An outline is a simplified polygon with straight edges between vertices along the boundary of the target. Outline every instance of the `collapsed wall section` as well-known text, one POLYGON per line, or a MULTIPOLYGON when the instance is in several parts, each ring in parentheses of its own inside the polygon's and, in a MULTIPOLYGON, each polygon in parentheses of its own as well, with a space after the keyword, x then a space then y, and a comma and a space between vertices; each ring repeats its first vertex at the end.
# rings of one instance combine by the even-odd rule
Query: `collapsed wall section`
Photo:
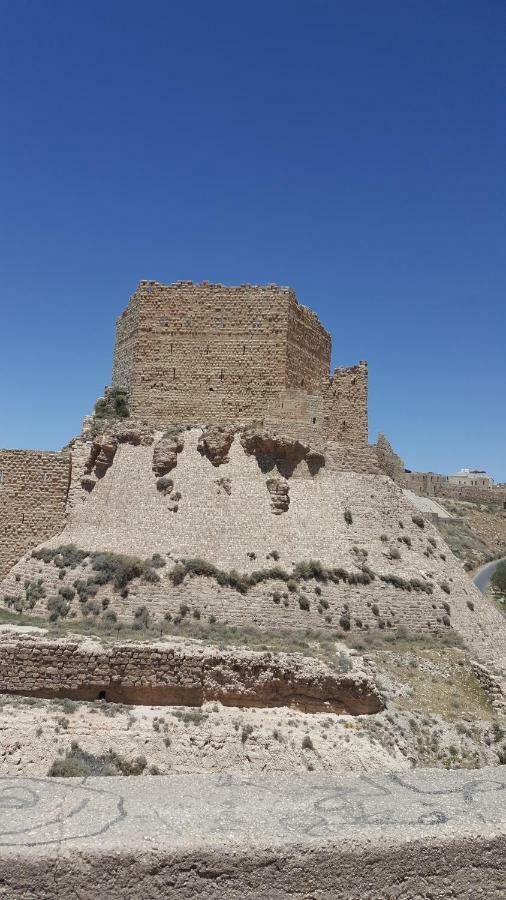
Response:
POLYGON ((324 396, 324 426, 326 435, 330 438, 346 445, 359 446, 366 446, 368 442, 368 369, 367 362, 362 361, 356 366, 337 368, 330 380, 324 396))
POLYGON ((69 454, 26 450, 4 450, 0 451, 0 575, 5 575, 9 570, 26 551, 61 531, 65 524, 65 507, 70 475, 70 458, 69 454))

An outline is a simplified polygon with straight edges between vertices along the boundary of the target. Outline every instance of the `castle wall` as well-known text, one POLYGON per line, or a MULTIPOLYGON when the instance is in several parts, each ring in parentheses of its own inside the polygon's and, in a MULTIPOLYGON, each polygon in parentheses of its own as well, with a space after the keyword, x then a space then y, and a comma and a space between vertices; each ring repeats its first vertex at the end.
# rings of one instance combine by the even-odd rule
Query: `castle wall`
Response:
POLYGON ((286 384, 288 388, 300 388, 307 394, 321 394, 323 381, 328 377, 330 369, 331 339, 329 334, 323 327, 314 312, 298 303, 294 294, 290 291, 287 337, 287 363, 286 384))
POLYGON ((206 283, 179 282, 169 285, 142 281, 127 310, 118 320, 112 384, 128 389, 131 414, 153 425, 239 422, 260 419, 283 430, 285 424, 294 432, 312 430, 315 439, 332 438, 351 446, 367 446, 367 364, 338 369, 329 380, 331 340, 315 313, 299 304, 293 290, 272 285, 229 287, 206 283))
POLYGON ((326 389, 324 399, 324 428, 328 437, 348 445, 363 446, 367 445, 368 439, 368 368, 366 362, 360 362, 357 366, 337 368, 326 389))
POLYGON ((134 386, 135 368, 136 344, 137 331, 139 325, 140 307, 141 301, 140 296, 136 294, 131 299, 127 307, 117 321, 116 326, 116 340, 113 361, 113 386, 126 388, 130 395, 134 386))
POLYGON ((61 531, 65 523, 65 505, 70 474, 70 456, 66 454, 25 450, 0 450, 0 575, 5 575, 23 554, 41 542, 61 531))
POLYGON ((114 372, 115 385, 129 387, 131 413, 150 423, 235 421, 262 416, 268 404, 280 395, 286 383, 286 343, 289 291, 274 287, 245 286, 233 288, 216 285, 181 282, 167 286, 143 281, 135 297, 140 309, 136 340, 134 377, 129 385, 119 385, 123 373, 129 371, 130 343, 122 337, 127 326, 119 326, 114 372))

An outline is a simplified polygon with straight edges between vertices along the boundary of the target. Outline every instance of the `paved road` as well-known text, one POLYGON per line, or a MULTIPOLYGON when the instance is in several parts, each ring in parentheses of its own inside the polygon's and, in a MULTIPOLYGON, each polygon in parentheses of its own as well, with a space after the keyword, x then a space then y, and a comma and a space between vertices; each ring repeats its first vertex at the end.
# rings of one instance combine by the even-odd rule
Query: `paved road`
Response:
POLYGON ((193 900, 331 900, 382 900, 386 897, 410 900, 421 897, 493 900, 502 897, 506 876, 506 766, 472 771, 420 770, 374 777, 284 776, 240 776, 180 775, 155 777, 67 779, 0 777, 0 897, 10 900, 193 900))
POLYGON ((254 842, 277 844, 322 837, 339 839, 378 828, 402 834, 451 825, 485 823, 496 826, 506 823, 506 766, 467 771, 461 770, 420 769, 404 773, 340 778, 308 774, 300 776, 180 775, 152 777, 109 777, 57 779, 14 776, 0 776, 0 848, 89 845, 116 847, 148 845, 169 840, 171 847, 221 844, 232 836, 236 844, 254 842))
POLYGON ((506 557, 505 558, 493 561, 481 567, 473 577, 473 582, 478 589, 483 594, 485 594, 489 586, 491 578, 500 562, 505 561, 506 557))

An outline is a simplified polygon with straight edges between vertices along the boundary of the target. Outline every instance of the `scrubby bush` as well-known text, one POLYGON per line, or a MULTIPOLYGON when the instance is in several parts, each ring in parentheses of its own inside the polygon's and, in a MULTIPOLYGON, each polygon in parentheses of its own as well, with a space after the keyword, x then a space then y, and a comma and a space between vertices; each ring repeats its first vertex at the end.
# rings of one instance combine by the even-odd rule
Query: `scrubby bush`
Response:
POLYGON ((494 591, 502 596, 506 596, 506 561, 503 561, 498 565, 493 574, 491 580, 491 584, 494 591))
POLYGON ((160 577, 157 571, 153 568, 148 567, 144 569, 142 576, 142 580, 147 583, 156 583, 160 582, 160 577))
POLYGON ((303 595, 301 595, 298 599, 300 609, 307 611, 310 609, 310 603, 307 597, 303 595))
POLYGON ((351 512, 349 509, 345 509, 344 514, 343 514, 345 522, 347 525, 351 525, 353 521, 353 517, 351 512))
POLYGON ((134 557, 107 552, 95 553, 91 555, 91 568, 100 575, 100 580, 95 576, 96 583, 105 583, 112 582, 116 590, 120 590, 125 588, 131 580, 139 577, 143 574, 146 564, 139 559, 134 557))
POLYGON ((67 752, 65 758, 57 758, 52 764, 48 772, 49 777, 72 777, 134 775, 141 775, 147 766, 146 757, 140 756, 130 762, 112 750, 100 755, 96 755, 83 750, 75 740, 71 745, 71 749, 67 752))
POLYGON ((55 596, 48 599, 47 604, 47 608, 50 614, 49 617, 50 621, 55 621, 61 617, 63 618, 67 616, 70 610, 70 604, 61 596, 55 596))
POLYGON ((107 389, 105 398, 99 398, 95 404, 94 411, 94 417, 98 419, 117 418, 126 418, 130 415, 127 401, 128 393, 126 389, 119 387, 113 387, 107 389))
POLYGON ((253 732, 254 729, 252 725, 248 723, 244 726, 243 727, 241 733, 241 740, 243 744, 247 741, 253 732))
POLYGON ((38 601, 46 597, 46 591, 44 587, 42 578, 40 578, 36 581, 25 581, 24 585, 25 587, 25 596, 26 606, 32 610, 38 601))
POLYGON ((305 749, 310 750, 314 750, 314 746, 311 737, 307 734, 303 737, 302 744, 302 748, 305 749))
POLYGON ((40 560, 47 564, 52 562, 60 568, 75 568, 83 562, 88 556, 88 552, 79 549, 73 544, 68 544, 53 548, 45 547, 32 551, 32 558, 40 560))
POLYGON ((134 615, 133 627, 138 630, 143 630, 148 628, 150 620, 149 612, 146 606, 141 606, 136 609, 134 615))
POLYGON ((163 558, 159 553, 154 553, 151 558, 151 566, 155 568, 161 568, 165 566, 167 562, 163 558))
POLYGON ((449 586, 447 582, 441 582, 440 585, 441 589, 447 594, 449 595, 451 592, 450 586, 449 586))
POLYGON ((425 521, 421 515, 417 514, 416 514, 412 516, 412 522, 420 528, 423 529, 425 526, 425 521))

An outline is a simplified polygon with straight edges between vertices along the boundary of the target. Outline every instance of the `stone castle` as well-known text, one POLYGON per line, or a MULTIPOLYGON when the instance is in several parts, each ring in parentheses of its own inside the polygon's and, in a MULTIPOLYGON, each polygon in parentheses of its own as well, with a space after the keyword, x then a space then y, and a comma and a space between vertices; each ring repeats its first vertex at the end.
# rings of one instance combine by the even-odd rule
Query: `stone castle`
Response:
MULTIPOLYGON (((331 338, 314 312, 299 303, 291 288, 249 285, 234 287, 182 281, 169 285, 142 280, 117 323, 112 385, 126 390, 131 418, 163 428, 170 424, 247 423, 257 419, 281 433, 318 443, 328 441, 336 468, 379 472, 377 458, 368 445, 367 391, 368 373, 366 362, 330 373, 331 338)), ((40 451, 0 449, 0 575, 5 574, 23 553, 60 530, 64 524, 71 469, 71 454, 40 451)))
MULTIPOLYGON (((164 628, 168 621, 178 627, 184 616, 221 626, 273 629, 322 628, 360 633, 382 631, 438 632, 453 628, 471 642, 479 659, 490 654, 490 636, 501 632, 501 613, 491 606, 480 607, 480 630, 476 629, 476 591, 430 521, 421 516, 403 494, 404 465, 382 435, 373 446, 367 442, 367 364, 330 372, 330 338, 314 313, 299 304, 292 290, 269 286, 228 288, 207 284, 142 282, 118 322, 112 384, 67 449, 60 454, 25 451, 0 451, 0 604, 41 618, 87 618, 124 623, 134 627, 140 613, 164 628), (135 563, 121 563, 127 583, 89 576, 95 562, 105 554, 135 563)), ((505 641, 495 638, 494 654, 499 659, 506 653, 505 641)))
POLYGON ((314 312, 299 303, 292 289, 274 286, 241 285, 237 287, 182 281, 169 285, 143 280, 117 323, 113 371, 113 386, 127 389, 131 415, 153 425, 164 425, 168 422, 220 424, 260 420, 306 436, 332 439, 351 446, 364 447, 368 440, 367 401, 367 366, 365 362, 330 373, 331 338, 314 312))

